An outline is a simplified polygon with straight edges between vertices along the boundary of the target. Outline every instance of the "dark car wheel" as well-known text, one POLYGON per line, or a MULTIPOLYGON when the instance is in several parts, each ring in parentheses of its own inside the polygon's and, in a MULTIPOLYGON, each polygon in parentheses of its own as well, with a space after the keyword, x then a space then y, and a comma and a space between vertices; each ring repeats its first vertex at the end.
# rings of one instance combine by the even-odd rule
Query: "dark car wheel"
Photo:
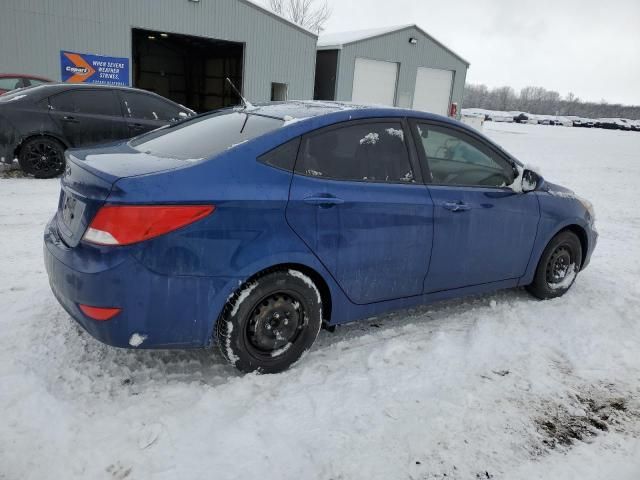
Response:
POLYGON ((582 248, 580 240, 573 232, 563 231, 554 237, 549 243, 545 249, 538 264, 534 280, 527 288, 530 293, 541 299, 555 298, 561 296, 571 288, 581 268, 582 260, 582 248))
POLYGON ((49 137, 38 137, 27 140, 20 149, 19 157, 19 163, 21 168, 26 174, 43 179, 56 177, 64 172, 65 166, 65 160, 64 155, 65 147, 58 141, 49 137))
POLYGON ((224 357, 237 368, 244 372, 276 373, 284 371, 299 359, 313 344, 319 332, 322 321, 322 306, 319 291, 310 278, 296 270, 272 272, 246 284, 231 298, 217 324, 217 338, 219 347, 224 357))

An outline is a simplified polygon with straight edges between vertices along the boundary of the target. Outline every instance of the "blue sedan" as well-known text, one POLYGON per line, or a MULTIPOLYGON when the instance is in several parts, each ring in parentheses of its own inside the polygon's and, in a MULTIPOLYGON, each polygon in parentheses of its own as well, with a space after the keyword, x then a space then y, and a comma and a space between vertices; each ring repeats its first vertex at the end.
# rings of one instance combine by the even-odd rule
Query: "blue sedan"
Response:
POLYGON ((223 110, 154 131, 124 143, 96 149, 68 151, 58 210, 45 230, 45 261, 52 291, 69 314, 95 338, 112 346, 134 348, 193 348, 217 343, 224 357, 240 370, 273 373, 286 369, 311 347, 322 325, 327 327, 438 300, 515 287, 526 287, 536 298, 547 299, 564 295, 588 263, 597 241, 592 205, 565 188, 548 182, 478 132, 458 122, 443 117, 409 110, 363 107, 341 103, 287 102, 223 110))

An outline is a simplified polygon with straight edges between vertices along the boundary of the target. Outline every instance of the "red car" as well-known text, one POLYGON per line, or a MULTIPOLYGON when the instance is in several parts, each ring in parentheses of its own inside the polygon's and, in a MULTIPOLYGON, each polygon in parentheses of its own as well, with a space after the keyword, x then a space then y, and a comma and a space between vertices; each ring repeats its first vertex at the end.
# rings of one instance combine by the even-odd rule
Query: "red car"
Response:
POLYGON ((5 74, 0 73, 0 95, 15 89, 39 85, 46 83, 52 83, 52 80, 42 77, 32 75, 14 74, 11 73, 5 74))

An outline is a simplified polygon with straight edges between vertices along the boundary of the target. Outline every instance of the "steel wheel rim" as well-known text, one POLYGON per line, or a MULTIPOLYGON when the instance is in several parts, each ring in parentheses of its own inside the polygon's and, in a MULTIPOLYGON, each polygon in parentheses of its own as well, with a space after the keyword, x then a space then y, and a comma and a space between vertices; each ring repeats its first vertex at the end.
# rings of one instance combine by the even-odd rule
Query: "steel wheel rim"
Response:
POLYGON ((567 245, 558 246, 551 256, 547 264, 546 273, 546 280, 549 285, 554 285, 563 282, 570 273, 571 267, 574 263, 574 256, 572 251, 567 245))
POLYGON ((248 345, 254 355, 272 358, 283 354, 299 339, 306 324, 306 314, 304 304, 295 293, 288 291, 268 294, 255 304, 251 311, 245 330, 245 337, 248 345))

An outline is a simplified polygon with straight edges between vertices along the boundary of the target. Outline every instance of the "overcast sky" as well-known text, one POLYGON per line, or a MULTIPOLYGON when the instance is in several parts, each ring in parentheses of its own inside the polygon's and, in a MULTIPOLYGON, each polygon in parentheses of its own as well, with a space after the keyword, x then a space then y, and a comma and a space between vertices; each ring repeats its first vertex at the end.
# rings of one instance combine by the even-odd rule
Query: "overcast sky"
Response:
POLYGON ((564 96, 570 91, 584 100, 640 105, 640 0, 341 0, 328 0, 334 11, 325 32, 332 32, 415 23, 471 63, 467 79, 468 83, 484 83, 491 87, 509 85, 517 89, 531 85, 559 91, 564 96))

